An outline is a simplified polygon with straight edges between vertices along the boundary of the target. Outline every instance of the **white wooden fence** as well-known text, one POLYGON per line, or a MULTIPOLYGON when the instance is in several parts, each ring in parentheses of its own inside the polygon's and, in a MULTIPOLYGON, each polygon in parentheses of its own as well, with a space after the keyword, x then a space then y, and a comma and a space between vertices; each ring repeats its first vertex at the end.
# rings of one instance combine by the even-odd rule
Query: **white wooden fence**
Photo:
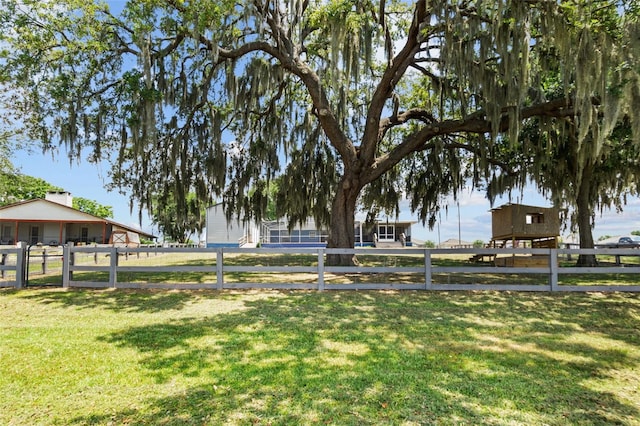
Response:
POLYGON ((23 248, 0 248, 0 287, 12 287, 21 288, 25 286, 26 270, 26 248, 22 247, 23 248))
MULTIPOLYGON (((464 290, 541 291, 559 292, 566 291, 609 291, 640 292, 640 251, 636 249, 478 249, 469 248, 449 249, 421 249, 417 248, 387 249, 362 248, 358 249, 296 248, 267 249, 219 248, 177 248, 147 247, 137 248, 64 246, 62 267, 62 287, 122 288, 225 289, 269 288, 276 289, 353 290, 434 290, 441 291, 464 290), (450 255, 467 258, 477 255, 506 258, 513 257, 535 257, 547 259, 543 266, 495 266, 491 263, 442 266, 433 260, 450 255), (381 266, 326 266, 326 257, 333 254, 345 254, 365 258, 370 255, 396 260, 412 256, 412 266, 399 266, 388 263, 381 266), (128 257, 140 258, 161 255, 173 255, 189 253, 201 255, 210 260, 196 264, 135 266, 124 260, 128 257), (204 282, 185 282, 182 278, 176 282, 125 282, 118 278, 124 274, 131 276, 144 273, 183 274, 201 274, 211 278, 204 282), (604 276, 609 283, 612 277, 623 277, 623 283, 601 284, 597 278, 588 284, 570 285, 561 283, 559 278, 573 274, 604 276), (576 259, 579 254, 594 254, 600 258, 607 257, 608 263, 601 262, 597 267, 561 266, 566 259, 576 259), (259 258, 265 255, 291 255, 286 265, 262 265, 259 258), (245 260, 255 256, 254 264, 239 264, 230 258, 241 254, 245 260), (255 278, 255 282, 227 279, 234 275, 244 274, 255 278), (480 277, 489 275, 500 277, 497 283, 485 283, 480 277), (350 276, 352 283, 332 282, 336 276, 350 276), (95 279, 97 272, 108 278, 101 281, 87 281, 87 275, 95 279), (304 282, 294 282, 301 274, 313 278, 304 282), (96 262, 74 262, 81 256, 87 259, 95 258, 96 262), (517 277, 534 277, 526 283, 518 283, 517 277), (261 278, 268 275, 277 277, 275 283, 261 278), (295 265, 295 254, 305 260, 295 265), (108 263, 98 264, 97 258, 108 259, 108 263), (465 282, 455 281, 463 276, 465 282), (381 278, 381 282, 369 282, 381 278)), ((25 281, 26 249, 0 249, 0 255, 15 255, 16 262, 0 262, 0 286, 24 287, 25 281), (3 280, 6 271, 14 271, 15 280, 3 280)))

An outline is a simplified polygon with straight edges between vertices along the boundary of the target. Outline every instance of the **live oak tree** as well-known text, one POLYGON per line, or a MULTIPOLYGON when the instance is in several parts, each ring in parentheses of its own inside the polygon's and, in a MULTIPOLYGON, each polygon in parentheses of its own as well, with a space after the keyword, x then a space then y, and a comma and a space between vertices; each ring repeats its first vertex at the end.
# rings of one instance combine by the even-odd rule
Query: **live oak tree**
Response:
MULTIPOLYGON (((0 169, 2 172, 2 174, 8 174, 14 172, 14 168, 11 162, 10 157, 9 142, 5 139, 0 136, 0 169)), ((6 183, 2 183, 0 186, 0 193, 2 193, 7 189, 3 186, 6 183)))
MULTIPOLYGON (((8 129, 9 127, 6 116, 0 115, 0 173, 13 173, 15 169, 11 161, 12 154, 16 148, 10 139, 11 139, 12 134, 8 129)), ((0 95, 0 105, 2 105, 2 95, 0 95)), ((0 185, 0 193, 4 190, 0 185)), ((3 88, 0 83, 0 92, 3 88)))
MULTIPOLYGON (((548 156, 545 160, 541 159, 536 178, 542 188, 546 189, 551 199, 558 205, 567 206, 572 229, 577 229, 579 234, 580 248, 594 248, 592 231, 595 215, 605 209, 613 208, 617 211, 622 211, 628 196, 637 196, 640 192, 640 146, 632 141, 628 120, 622 120, 613 130, 612 134, 599 145, 598 152, 584 153, 587 144, 596 144, 592 139, 587 139, 584 144, 579 144, 575 133, 571 127, 563 133, 550 133, 545 145, 552 145, 547 148, 548 156), (544 161, 550 159, 555 161, 544 161)), ((577 263, 582 266, 591 266, 596 264, 595 255, 587 255, 581 254, 577 263)))
MULTIPOLYGON (((620 86, 628 82, 612 80, 603 80, 601 87, 589 88, 592 98, 592 126, 586 130, 578 128, 578 120, 584 117, 540 117, 526 123, 520 135, 520 144, 510 144, 501 153, 503 160, 520 173, 503 174, 489 185, 489 198, 514 188, 521 188, 529 181, 534 181, 542 193, 564 212, 565 219, 572 231, 578 231, 581 248, 594 248, 592 230, 596 214, 608 208, 622 211, 629 196, 638 196, 640 187, 640 145, 634 140, 630 115, 615 110, 607 112, 606 107, 618 107, 617 102, 601 104, 601 97, 620 96, 620 86)), ((603 45, 613 49, 633 40, 625 40, 620 24, 622 18, 614 3, 594 3, 582 15, 574 13, 567 19, 588 20, 592 32, 599 38, 608 41, 594 46, 589 39, 584 41, 586 49, 601 49, 603 45)), ((541 78, 544 82, 542 86, 550 97, 556 97, 563 92, 560 70, 551 68, 541 78)), ((582 64, 584 71, 597 75, 609 74, 614 64, 604 61, 582 64)), ((578 261, 580 266, 590 266, 596 263, 595 255, 580 255, 578 261)), ((637 5, 624 19, 638 19, 637 5)), ((561 64, 552 53, 546 53, 547 60, 555 61, 558 68, 561 64)), ((631 66, 631 61, 623 61, 621 67, 631 66)))
POLYGON ((91 146, 96 159, 112 151, 118 154, 113 175, 146 207, 157 194, 174 194, 179 207, 185 205, 190 191, 203 203, 222 196, 227 212, 243 219, 263 217, 268 197, 249 193, 249 188, 268 188, 271 180, 281 175, 277 207, 293 223, 312 217, 320 224, 330 223, 329 247, 354 247, 354 214, 359 198, 368 206, 393 210, 404 193, 421 220, 434 224, 443 194, 454 193, 469 179, 475 182, 510 171, 495 155, 507 143, 517 143, 522 125, 534 118, 544 118, 551 128, 572 120, 576 127, 577 143, 601 146, 621 116, 631 119, 632 142, 637 144, 640 126, 630 107, 640 104, 638 7, 635 1, 537 0, 419 0, 415 2, 343 0, 256 0, 234 1, 130 0, 119 13, 83 0, 46 1, 2 0, 2 80, 13 87, 12 109, 19 112, 27 132, 47 145, 60 141, 76 154, 91 146), (549 72, 557 72, 561 90, 552 98, 544 85, 549 72), (605 16, 612 31, 602 31, 597 22, 605 16))
MULTIPOLYGON (((557 127, 547 132, 541 132, 545 124, 538 121, 528 123, 521 133, 521 143, 512 150, 504 150, 502 154, 514 173, 503 175, 488 185, 488 194, 490 198, 505 192, 522 189, 528 182, 533 181, 541 192, 556 206, 560 208, 564 220, 572 232, 578 231, 580 248, 594 248, 594 241, 592 231, 596 215, 607 209, 614 209, 619 212, 623 210, 628 197, 640 195, 640 146, 632 141, 630 125, 626 118, 619 122, 597 152, 584 153, 593 148, 594 141, 588 138, 582 144, 578 143, 575 125, 572 121, 564 119, 564 128, 557 127)), ((592 266, 596 264, 596 256, 581 254, 578 258, 578 266, 592 266)))

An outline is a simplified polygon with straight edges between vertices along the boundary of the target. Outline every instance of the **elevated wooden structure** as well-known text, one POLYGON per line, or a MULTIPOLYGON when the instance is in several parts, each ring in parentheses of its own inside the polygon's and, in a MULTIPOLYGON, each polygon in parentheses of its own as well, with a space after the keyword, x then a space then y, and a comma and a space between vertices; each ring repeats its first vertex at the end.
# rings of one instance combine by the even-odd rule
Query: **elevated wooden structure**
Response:
MULTIPOLYGON (((520 247, 541 248, 558 248, 558 238, 560 234, 560 220, 559 209, 554 207, 543 207, 509 203, 492 209, 492 238, 487 247, 492 248, 520 247)), ((469 260, 476 261, 482 261, 487 257, 498 266, 546 266, 548 262, 548 255, 497 257, 493 255, 475 255, 469 260)))

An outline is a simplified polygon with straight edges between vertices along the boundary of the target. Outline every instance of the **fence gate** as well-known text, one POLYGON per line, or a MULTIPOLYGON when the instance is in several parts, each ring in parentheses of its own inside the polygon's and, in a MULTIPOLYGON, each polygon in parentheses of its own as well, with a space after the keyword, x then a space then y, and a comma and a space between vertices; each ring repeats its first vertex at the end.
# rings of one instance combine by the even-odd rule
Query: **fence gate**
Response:
POLYGON ((59 246, 28 245, 26 256, 25 286, 62 286, 63 247, 59 246))

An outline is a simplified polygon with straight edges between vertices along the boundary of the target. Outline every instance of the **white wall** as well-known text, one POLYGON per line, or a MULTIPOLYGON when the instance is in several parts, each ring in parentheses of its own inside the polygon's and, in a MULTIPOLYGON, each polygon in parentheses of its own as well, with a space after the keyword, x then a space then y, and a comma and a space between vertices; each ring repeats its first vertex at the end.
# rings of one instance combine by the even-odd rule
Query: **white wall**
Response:
POLYGON ((224 246, 237 246, 240 239, 246 236, 249 239, 257 239, 257 236, 252 236, 249 238, 250 233, 256 232, 255 226, 249 225, 246 226, 233 220, 231 222, 227 222, 221 203, 207 208, 206 225, 206 243, 207 247, 224 246))

